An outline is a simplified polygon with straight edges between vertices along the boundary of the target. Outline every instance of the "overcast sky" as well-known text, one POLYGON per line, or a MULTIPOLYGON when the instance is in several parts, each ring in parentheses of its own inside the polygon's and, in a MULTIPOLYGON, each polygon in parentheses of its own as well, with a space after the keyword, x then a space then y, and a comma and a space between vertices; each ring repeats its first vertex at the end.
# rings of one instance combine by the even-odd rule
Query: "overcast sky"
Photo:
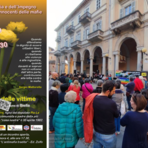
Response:
POLYGON ((58 26, 74 9, 83 1, 81 0, 47 0, 47 47, 49 47, 49 46, 55 49, 56 45, 55 38, 56 40, 56 36, 57 36, 55 31, 54 31, 57 26, 58 28, 58 26))

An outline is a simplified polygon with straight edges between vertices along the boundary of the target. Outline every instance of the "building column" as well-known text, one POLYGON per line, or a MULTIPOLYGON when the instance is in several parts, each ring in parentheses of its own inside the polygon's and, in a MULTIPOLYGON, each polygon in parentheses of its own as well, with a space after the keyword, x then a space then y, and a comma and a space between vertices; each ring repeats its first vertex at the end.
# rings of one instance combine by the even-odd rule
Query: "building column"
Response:
POLYGON ((81 73, 85 73, 83 71, 83 66, 84 60, 81 60, 81 73))
POLYGON ((74 60, 74 70, 76 70, 76 60, 74 60))
POLYGON ((141 51, 137 51, 137 71, 141 71, 141 67, 142 57, 142 52, 141 51))
POLYGON ((90 77, 92 77, 93 73, 93 59, 94 58, 90 57, 90 77))
POLYGON ((68 62, 68 74, 70 74, 70 59, 68 62))
POLYGON ((115 73, 117 69, 118 71, 119 69, 119 54, 116 54, 115 57, 115 62, 116 60, 115 67, 115 73))
POLYGON ((103 73, 101 73, 105 75, 106 73, 106 58, 107 57, 103 56, 103 73))

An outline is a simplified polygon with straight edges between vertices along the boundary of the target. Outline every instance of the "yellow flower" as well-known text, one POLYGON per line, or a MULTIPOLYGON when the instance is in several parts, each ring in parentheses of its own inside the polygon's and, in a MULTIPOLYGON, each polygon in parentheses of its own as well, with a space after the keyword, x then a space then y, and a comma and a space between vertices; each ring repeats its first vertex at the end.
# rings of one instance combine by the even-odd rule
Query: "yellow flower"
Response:
POLYGON ((18 40, 17 36, 14 32, 10 30, 2 29, 0 33, 0 41, 5 42, 3 41, 7 42, 14 43, 18 41, 19 39, 18 40))
POLYGON ((11 30, 16 33, 20 33, 25 32, 28 27, 27 28, 23 22, 11 22, 6 26, 7 30, 11 30))

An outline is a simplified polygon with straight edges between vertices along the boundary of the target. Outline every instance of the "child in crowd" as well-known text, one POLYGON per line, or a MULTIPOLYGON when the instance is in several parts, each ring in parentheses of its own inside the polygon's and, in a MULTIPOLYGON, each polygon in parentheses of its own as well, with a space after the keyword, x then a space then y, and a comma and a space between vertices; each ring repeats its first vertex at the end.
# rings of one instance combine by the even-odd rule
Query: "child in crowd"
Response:
POLYGON ((59 104, 63 104, 61 103, 65 102, 64 98, 66 94, 67 91, 68 93, 68 90, 69 84, 65 83, 66 84, 62 84, 60 87, 61 91, 61 94, 60 92, 58 96, 59 102, 59 104))

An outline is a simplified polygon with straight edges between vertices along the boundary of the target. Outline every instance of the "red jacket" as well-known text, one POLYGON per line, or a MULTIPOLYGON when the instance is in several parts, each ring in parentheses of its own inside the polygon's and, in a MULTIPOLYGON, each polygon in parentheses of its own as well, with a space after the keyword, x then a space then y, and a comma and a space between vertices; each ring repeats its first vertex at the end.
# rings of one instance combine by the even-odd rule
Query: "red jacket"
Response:
POLYGON ((77 96, 76 101, 79 101, 80 99, 79 92, 80 94, 80 89, 79 85, 77 89, 75 85, 70 85, 68 89, 69 92, 71 90, 77 93, 77 96))
POLYGON ((96 95, 99 95, 99 93, 95 93, 91 94, 87 97, 85 99, 85 107, 83 115, 84 132, 85 142, 87 143, 91 143, 91 142, 93 138, 93 119, 94 115, 93 102, 96 95))
POLYGON ((135 86, 134 90, 137 91, 142 91, 140 90, 144 88, 142 81, 138 78, 137 78, 134 80, 135 86))

